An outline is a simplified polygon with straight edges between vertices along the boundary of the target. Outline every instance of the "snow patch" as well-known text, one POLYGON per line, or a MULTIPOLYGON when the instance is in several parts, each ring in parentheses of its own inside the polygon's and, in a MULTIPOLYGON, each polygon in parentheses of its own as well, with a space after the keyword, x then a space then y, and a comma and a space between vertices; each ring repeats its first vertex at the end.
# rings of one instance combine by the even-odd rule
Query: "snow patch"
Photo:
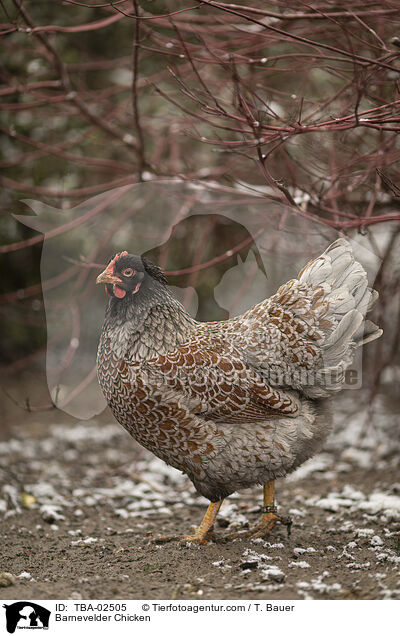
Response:
POLYGON ((262 580, 267 581, 273 581, 279 583, 284 582, 285 578, 285 574, 281 569, 274 565, 265 564, 260 570, 260 575, 262 580))

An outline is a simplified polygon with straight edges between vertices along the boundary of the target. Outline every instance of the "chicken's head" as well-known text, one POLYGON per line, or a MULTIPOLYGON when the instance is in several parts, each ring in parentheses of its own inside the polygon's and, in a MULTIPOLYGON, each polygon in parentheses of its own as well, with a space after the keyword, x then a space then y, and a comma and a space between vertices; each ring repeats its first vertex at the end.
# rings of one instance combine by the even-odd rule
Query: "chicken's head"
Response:
POLYGON ((123 299, 130 300, 132 297, 140 292, 142 287, 146 288, 150 282, 155 280, 161 283, 165 284, 166 280, 165 276, 160 268, 144 257, 130 254, 126 251, 124 251, 115 255, 110 261, 106 268, 97 278, 96 284, 105 284, 108 295, 121 300, 123 299))

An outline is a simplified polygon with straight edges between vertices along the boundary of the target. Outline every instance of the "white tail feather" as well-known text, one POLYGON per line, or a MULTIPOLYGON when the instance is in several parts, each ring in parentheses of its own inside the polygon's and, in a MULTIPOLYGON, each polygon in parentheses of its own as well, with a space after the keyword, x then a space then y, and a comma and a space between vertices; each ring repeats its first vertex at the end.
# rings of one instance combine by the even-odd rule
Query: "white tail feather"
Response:
POLYGON ((323 254, 306 265, 299 275, 298 279, 313 289, 320 288, 323 292, 322 301, 328 305, 325 317, 333 326, 327 331, 325 340, 321 346, 322 354, 322 365, 317 371, 317 386, 302 388, 312 397, 322 396, 341 389, 345 371, 352 362, 355 348, 379 338, 383 331, 373 323, 365 320, 366 314, 378 298, 378 293, 368 287, 367 275, 361 264, 355 260, 350 244, 344 239, 339 239, 327 248, 323 254), (329 388, 323 380, 329 375, 330 380, 329 388))

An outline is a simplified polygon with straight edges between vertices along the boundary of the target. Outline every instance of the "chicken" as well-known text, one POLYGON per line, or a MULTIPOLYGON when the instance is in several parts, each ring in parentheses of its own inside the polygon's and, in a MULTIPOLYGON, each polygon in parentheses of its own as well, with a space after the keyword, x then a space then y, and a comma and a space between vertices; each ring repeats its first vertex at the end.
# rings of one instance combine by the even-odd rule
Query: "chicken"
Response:
POLYGON ((114 416, 139 443, 170 465, 186 473, 199 493, 211 501, 197 532, 185 539, 204 544, 209 538, 222 500, 234 492, 257 484, 264 485, 264 504, 259 524, 248 533, 258 537, 268 533, 277 521, 283 521, 274 503, 274 480, 293 471, 320 448, 331 428, 330 398, 343 387, 345 372, 353 358, 355 348, 380 336, 382 332, 375 324, 365 321, 365 315, 378 295, 368 287, 366 272, 354 258, 350 244, 339 238, 322 255, 308 263, 296 278, 281 286, 275 294, 237 317, 225 321, 200 323, 193 319, 170 293, 163 272, 147 259, 124 252, 116 255, 96 280, 104 285, 110 297, 98 350, 98 377, 102 390, 114 416))

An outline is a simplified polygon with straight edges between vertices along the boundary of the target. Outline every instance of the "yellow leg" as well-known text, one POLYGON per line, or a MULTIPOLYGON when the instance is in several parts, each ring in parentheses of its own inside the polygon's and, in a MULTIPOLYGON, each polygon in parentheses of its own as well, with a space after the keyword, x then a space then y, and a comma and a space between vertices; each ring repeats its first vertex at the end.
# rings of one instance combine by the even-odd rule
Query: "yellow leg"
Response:
POLYGON ((263 499, 263 506, 261 519, 252 529, 242 532, 236 532, 228 535, 228 539, 253 537, 254 538, 263 537, 269 533, 278 521, 287 526, 288 536, 290 533, 290 529, 292 521, 289 517, 282 517, 277 514, 277 509, 274 502, 274 481, 272 480, 264 484, 263 499))
POLYGON ((289 517, 283 518, 277 514, 277 507, 275 506, 274 495, 274 480, 268 482, 264 485, 263 500, 263 507, 261 519, 255 528, 256 532, 252 534, 254 538, 261 537, 269 533, 274 526, 278 521, 287 526, 288 535, 289 535, 292 522, 289 517))
POLYGON ((209 540, 215 519, 223 500, 221 500, 214 503, 210 503, 202 521, 196 530, 194 535, 188 536, 166 535, 156 537, 150 541, 157 544, 164 544, 173 541, 190 541, 205 545, 209 540))
POLYGON ((203 519, 199 526, 196 530, 194 535, 184 537, 189 541, 197 542, 201 544, 206 544, 208 540, 208 536, 212 529, 218 512, 223 501, 221 500, 214 503, 212 502, 210 503, 203 519))
POLYGON ((268 533, 281 518, 277 514, 277 510, 274 499, 274 481, 270 481, 264 484, 263 495, 263 507, 261 521, 257 524, 255 537, 268 533))

